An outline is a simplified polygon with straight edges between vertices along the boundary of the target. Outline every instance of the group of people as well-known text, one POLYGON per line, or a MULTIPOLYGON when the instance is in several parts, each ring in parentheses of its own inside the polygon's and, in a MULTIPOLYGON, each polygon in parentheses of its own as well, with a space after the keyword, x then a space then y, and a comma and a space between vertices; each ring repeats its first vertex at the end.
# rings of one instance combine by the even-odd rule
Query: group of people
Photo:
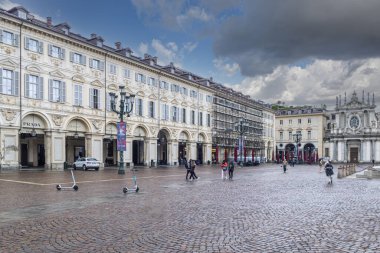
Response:
POLYGON ((184 159, 184 164, 187 171, 186 176, 186 180, 190 180, 190 181, 200 178, 196 175, 195 170, 196 164, 195 160, 190 159, 188 163, 185 157, 184 159))
POLYGON ((232 180, 233 178, 234 169, 234 165, 233 161, 230 161, 228 164, 226 160, 224 160, 221 165, 221 176, 222 180, 224 179, 228 179, 232 180))

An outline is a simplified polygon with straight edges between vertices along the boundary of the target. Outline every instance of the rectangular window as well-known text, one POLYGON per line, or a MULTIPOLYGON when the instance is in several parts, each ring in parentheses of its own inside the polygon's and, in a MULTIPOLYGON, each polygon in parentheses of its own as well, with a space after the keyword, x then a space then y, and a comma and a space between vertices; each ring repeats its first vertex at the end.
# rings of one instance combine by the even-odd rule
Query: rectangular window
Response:
POLYGON ((186 114, 186 108, 182 108, 182 123, 187 123, 186 114))
POLYGON ((65 101, 65 97, 66 93, 65 88, 65 82, 64 82, 57 80, 49 80, 49 101, 54 102, 59 102, 64 103, 65 101))
POLYGON ((280 132, 280 140, 283 140, 283 132, 280 132))
POLYGON ((62 59, 62 61, 65 57, 65 49, 62 48, 57 46, 51 45, 48 46, 49 50, 49 56, 56 58, 62 59))
POLYGON ((308 139, 311 139, 311 131, 308 131, 307 135, 308 133, 308 139))
POLYGON ((308 122, 310 125, 311 121, 311 118, 308 118, 308 122))
POLYGON ((19 79, 19 72, 0 68, 0 93, 6 94, 9 95, 18 95, 19 85, 18 81, 19 79))
POLYGON ((197 92, 193 90, 191 90, 190 93, 190 97, 192 97, 196 98, 197 96, 197 92))
POLYGON ((207 127, 211 127, 211 115, 209 114, 207 114, 207 127))
POLYGON ((298 119, 298 124, 301 124, 302 122, 302 120, 300 119, 298 119))
POLYGON ((13 46, 14 46, 18 47, 19 41, 19 35, 8 31, 2 30, 0 30, 0 42, 6 44, 13 46))
POLYGON ((25 97, 36 99, 43 99, 43 78, 38 76, 26 74, 25 77, 25 97))
POLYGON ((82 106, 83 102, 82 104, 82 85, 78 84, 74 84, 74 105, 77 106, 82 106))
POLYGON ((201 93, 199 93, 199 101, 202 102, 203 102, 203 94, 201 93))
POLYGON ((292 140, 292 131, 287 132, 289 133, 288 139, 291 140, 292 140))
POLYGON ((291 125, 292 124, 292 120, 290 118, 289 120, 289 125, 291 125))
POLYGON ((283 120, 280 120, 280 125, 283 125, 283 120))
POLYGON ((137 98, 139 99, 136 99, 135 109, 136 111, 136 115, 139 116, 143 116, 143 100, 141 98, 137 98))
POLYGON ((70 52, 70 61, 74 63, 84 65, 85 67, 86 63, 86 57, 83 55, 78 53, 70 52))
POLYGON ((155 102, 153 101, 149 101, 149 117, 151 118, 155 118, 155 102))
POLYGON ((211 103, 212 101, 212 96, 208 95, 206 97, 206 102, 211 103))
POLYGON ((102 71, 104 71, 104 61, 102 61, 95 59, 90 58, 89 63, 90 68, 102 71))
POLYGON ((199 112, 198 124, 199 126, 203 126, 203 112, 199 112))
POLYGON ((335 114, 332 114, 332 120, 335 120, 335 114))
POLYGON ((110 74, 116 75, 117 73, 117 69, 116 65, 112 64, 110 64, 109 67, 110 74))
POLYGON ((177 122, 178 120, 179 115, 178 114, 178 107, 174 106, 172 106, 172 120, 173 122, 177 122))
POLYGON ((138 82, 146 84, 144 83, 146 83, 146 79, 145 75, 138 73, 136 73, 135 76, 135 81, 138 82))
POLYGON ((155 82, 156 84, 155 79, 156 78, 149 77, 148 80, 148 85, 150 85, 155 86, 155 82))
POLYGON ((25 49, 31 51, 43 54, 43 43, 37 40, 31 38, 25 37, 25 49))
POLYGON ((162 104, 161 107, 161 119, 164 120, 169 120, 169 106, 165 104, 162 104))
POLYGON ((89 104, 90 108, 99 109, 101 109, 101 96, 100 91, 99 89, 91 88, 90 87, 90 92, 89 96, 90 100, 89 104))
POLYGON ((131 71, 128 69, 124 69, 124 78, 130 79, 131 75, 131 71))
POLYGON ((193 109, 191 112, 191 124, 195 125, 195 112, 193 109))
POLYGON ((180 93, 185 95, 188 96, 188 89, 184 87, 181 87, 180 92, 180 93))

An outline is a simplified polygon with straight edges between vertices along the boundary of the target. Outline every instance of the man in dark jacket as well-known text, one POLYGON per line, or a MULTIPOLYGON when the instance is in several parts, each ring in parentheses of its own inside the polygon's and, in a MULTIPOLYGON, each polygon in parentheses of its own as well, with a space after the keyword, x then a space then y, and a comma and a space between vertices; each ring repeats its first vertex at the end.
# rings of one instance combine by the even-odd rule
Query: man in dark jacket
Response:
POLYGON ((185 167, 187 171, 186 176, 186 180, 188 180, 188 176, 191 175, 191 171, 189 163, 188 163, 186 158, 183 159, 183 160, 185 167))
POLYGON ((233 179, 234 165, 233 161, 230 161, 228 167, 229 175, 229 179, 231 180, 233 179))

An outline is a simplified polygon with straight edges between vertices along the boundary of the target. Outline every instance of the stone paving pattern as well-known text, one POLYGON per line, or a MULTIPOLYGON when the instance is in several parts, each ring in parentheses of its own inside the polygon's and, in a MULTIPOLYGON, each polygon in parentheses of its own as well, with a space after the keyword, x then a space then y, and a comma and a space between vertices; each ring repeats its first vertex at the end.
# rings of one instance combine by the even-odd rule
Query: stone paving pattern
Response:
POLYGON ((200 179, 192 182, 185 181, 185 168, 143 168, 136 172, 141 193, 122 194, 122 188, 126 182, 131 185, 131 171, 124 175, 118 175, 116 170, 94 171, 75 171, 80 191, 56 191, 55 183, 70 183, 70 172, 25 172, 0 174, 0 252, 166 252, 353 252, 380 252, 380 180, 346 179, 334 179, 334 184, 329 186, 327 177, 314 165, 300 165, 290 168, 286 174, 282 173, 280 166, 276 164, 268 164, 255 167, 236 168, 234 181, 221 180, 220 169, 214 166, 197 167, 197 173, 200 179), (22 184, 3 180, 28 181, 45 185, 22 184))

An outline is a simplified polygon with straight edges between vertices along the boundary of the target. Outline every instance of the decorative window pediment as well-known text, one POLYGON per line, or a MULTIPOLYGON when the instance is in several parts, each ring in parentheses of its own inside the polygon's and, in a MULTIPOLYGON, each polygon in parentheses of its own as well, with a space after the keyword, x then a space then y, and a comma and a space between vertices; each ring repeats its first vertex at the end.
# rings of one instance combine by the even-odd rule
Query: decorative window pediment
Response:
POLYGON ((170 102, 174 105, 178 105, 179 104, 177 100, 175 99, 174 99, 170 102))
POLYGON ((136 96, 143 97, 145 97, 145 93, 142 91, 138 91, 136 94, 136 96))
POLYGON ((80 83, 85 83, 85 81, 84 77, 83 77, 79 75, 76 75, 72 77, 72 80, 80 83))
POLYGON ((164 97, 162 98, 161 99, 162 102, 167 102, 169 100, 165 97, 164 97))
POLYGON ((18 64, 12 60, 10 59, 4 59, 0 61, 0 64, 4 66, 7 66, 13 68, 17 68, 18 66, 18 64))
POLYGON ((103 84, 98 80, 96 80, 90 83, 92 86, 100 87, 103 87, 103 84))
POLYGON ((183 102, 182 101, 181 106, 187 107, 189 105, 185 102, 183 102))
POLYGON ((42 69, 37 65, 34 64, 26 66, 26 70, 28 70, 30 72, 38 73, 42 73, 42 69))
POLYGON ((63 79, 65 76, 63 73, 58 70, 56 70, 51 72, 50 71, 50 75, 54 77, 57 77, 63 79))
POLYGON ((149 99, 156 100, 157 98, 154 94, 150 94, 152 95, 149 95, 149 99))
POLYGON ((109 84, 107 88, 113 90, 117 90, 118 88, 116 84, 109 84))

